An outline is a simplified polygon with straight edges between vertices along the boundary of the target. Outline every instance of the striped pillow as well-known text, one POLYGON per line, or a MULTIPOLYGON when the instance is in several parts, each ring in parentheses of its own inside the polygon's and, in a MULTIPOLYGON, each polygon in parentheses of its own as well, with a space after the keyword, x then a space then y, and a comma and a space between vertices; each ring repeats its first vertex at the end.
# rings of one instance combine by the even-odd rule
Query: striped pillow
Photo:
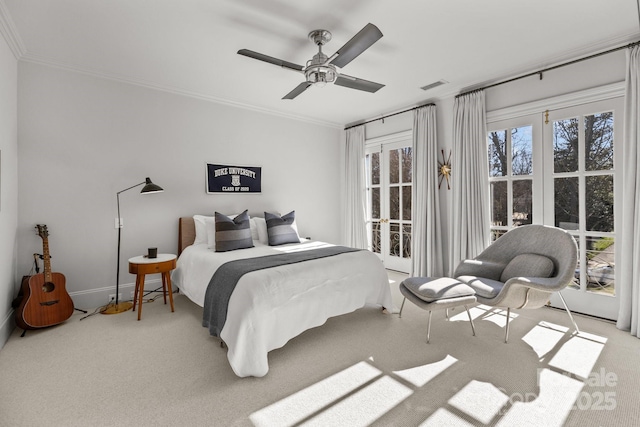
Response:
POLYGON ((225 215, 215 212, 215 252, 224 252, 239 249, 254 247, 250 226, 250 220, 247 209, 239 215, 232 219, 225 215))
POLYGON ((300 243, 300 240, 295 223, 295 211, 293 211, 281 217, 272 213, 264 212, 267 228, 269 245, 274 246, 289 243, 300 243))

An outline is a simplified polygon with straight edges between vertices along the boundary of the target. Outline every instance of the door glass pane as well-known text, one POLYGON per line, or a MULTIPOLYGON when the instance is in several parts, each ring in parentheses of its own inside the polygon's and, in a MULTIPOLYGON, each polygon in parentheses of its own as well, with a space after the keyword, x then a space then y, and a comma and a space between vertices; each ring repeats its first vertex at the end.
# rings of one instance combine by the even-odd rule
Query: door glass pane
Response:
POLYGON ((530 175, 533 173, 532 164, 532 126, 524 126, 519 128, 513 128, 511 134, 512 156, 512 175, 530 175))
POLYGON ((578 170, 578 145, 579 123, 577 118, 572 118, 553 122, 553 129, 554 159, 554 172, 558 173, 565 172, 574 172, 578 170))
POLYGON ((399 183, 399 171, 400 163, 399 154, 399 150, 390 150, 389 153, 389 182, 393 184, 399 183))
POLYGON ((586 230, 591 231, 614 232, 614 187, 612 175, 602 175, 600 176, 588 176, 585 178, 586 208, 586 230))
POLYGON ((372 246, 372 252, 379 253, 381 253, 381 241, 380 222, 376 221, 372 221, 372 234, 371 238, 372 246))
POLYGON ((503 176, 507 176, 507 163, 506 146, 507 130, 502 131, 490 132, 488 135, 488 143, 489 151, 488 155, 489 159, 489 177, 503 176))
POLYGON ((576 176, 571 178, 558 178, 554 179, 554 210, 555 226, 569 230, 579 230, 579 182, 576 176))
POLYGON ((532 180, 526 179, 528 180, 513 180, 513 202, 512 223, 513 227, 532 223, 533 206, 532 205, 532 180))
POLYGON ((396 222, 397 223, 389 223, 390 230, 389 241, 389 255, 398 257, 401 256, 400 237, 400 224, 396 222))
POLYGON ((590 115, 584 117, 585 127, 585 150, 586 152, 585 167, 586 171, 605 170, 613 169, 613 112, 607 112, 598 114, 590 115))
POLYGON ((373 185, 380 185, 380 153, 373 153, 370 155, 371 183, 373 185))
POLYGON ((403 257, 406 258, 411 258, 411 226, 410 224, 406 224, 404 225, 403 226, 403 257))
POLYGON ((396 220, 400 220, 399 212, 400 206, 399 201, 400 203, 399 197, 400 193, 399 191, 399 187, 395 186, 389 188, 389 213, 390 219, 396 220))
POLYGON ((406 147, 401 149, 402 155, 402 183, 412 183, 412 147, 406 147))
POLYGON ((412 204, 411 193, 412 188, 410 185, 406 185, 402 187, 402 219, 407 221, 411 221, 411 202, 412 204))
POLYGON ((490 186, 492 210, 492 225, 497 226, 508 226, 507 217, 507 181, 498 181, 496 182, 491 182, 490 186))
POLYGON ((493 242, 506 233, 508 230, 491 229, 491 242, 493 242))
POLYGON ((587 236, 586 240, 587 244, 587 291, 595 293, 610 295, 615 295, 615 244, 613 237, 599 237, 587 236))
POLYGON ((373 188, 371 189, 372 201, 372 208, 371 206, 372 211, 371 216, 375 219, 379 219, 380 217, 380 202, 381 204, 380 195, 380 188, 373 188))

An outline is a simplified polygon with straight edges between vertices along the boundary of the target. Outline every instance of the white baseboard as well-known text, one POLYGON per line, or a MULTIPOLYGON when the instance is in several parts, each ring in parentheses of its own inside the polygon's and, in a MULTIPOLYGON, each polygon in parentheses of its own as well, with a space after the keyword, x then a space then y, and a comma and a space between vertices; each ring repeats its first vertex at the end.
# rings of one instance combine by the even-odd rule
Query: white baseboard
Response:
MULTIPOLYGON (((108 286, 110 287, 105 287, 81 291, 71 292, 69 294, 73 301, 76 308, 90 311, 96 308, 106 305, 109 301, 109 295, 115 294, 115 286, 108 286)), ((135 283, 128 283, 119 285, 119 293, 122 294, 123 301, 128 301, 132 300, 132 293, 135 289, 135 283)), ((145 280, 145 293, 158 287, 158 283, 161 287, 161 279, 153 279, 149 280, 145 280)))
POLYGON ((0 324, 0 349, 3 347, 11 335, 16 326, 14 318, 14 313, 15 311, 12 307, 5 316, 0 324))

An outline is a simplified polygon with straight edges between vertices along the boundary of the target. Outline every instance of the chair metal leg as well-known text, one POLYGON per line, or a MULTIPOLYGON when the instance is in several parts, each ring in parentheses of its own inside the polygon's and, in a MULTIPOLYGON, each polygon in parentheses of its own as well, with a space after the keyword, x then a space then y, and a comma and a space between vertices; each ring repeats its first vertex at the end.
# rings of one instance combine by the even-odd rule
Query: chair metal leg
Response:
POLYGON ((431 323, 432 311, 429 311, 428 323, 427 336, 427 343, 429 343, 430 339, 430 331, 431 323))
POLYGON ((402 302, 399 314, 399 318, 403 317, 402 316, 402 313, 403 309, 406 299, 406 297, 405 297, 402 302))
POLYGON ((507 308, 507 317, 506 322, 505 339, 505 343, 508 343, 509 328, 510 312, 510 308, 507 308))
POLYGON ((470 322, 473 334, 473 336, 476 336, 476 333, 474 324, 473 320, 471 316, 468 308, 467 305, 464 305, 465 308, 467 312, 470 322))
POLYGON ((570 319, 575 329, 578 334, 580 333, 580 331, 567 305, 565 300, 560 292, 558 292, 558 294, 561 300, 570 319))

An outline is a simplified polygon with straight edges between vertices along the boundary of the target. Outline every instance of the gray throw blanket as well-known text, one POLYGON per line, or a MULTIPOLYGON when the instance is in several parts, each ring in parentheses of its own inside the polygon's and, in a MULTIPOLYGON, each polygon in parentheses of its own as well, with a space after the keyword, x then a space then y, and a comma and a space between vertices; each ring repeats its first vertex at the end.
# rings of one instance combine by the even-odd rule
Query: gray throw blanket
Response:
POLYGON ((224 264, 214 272, 206 291, 203 314, 203 326, 208 327, 211 335, 219 337, 227 317, 228 302, 237 283, 244 274, 254 271, 326 257, 361 250, 342 246, 331 246, 329 247, 321 248, 289 253, 285 253, 231 261, 224 264))

